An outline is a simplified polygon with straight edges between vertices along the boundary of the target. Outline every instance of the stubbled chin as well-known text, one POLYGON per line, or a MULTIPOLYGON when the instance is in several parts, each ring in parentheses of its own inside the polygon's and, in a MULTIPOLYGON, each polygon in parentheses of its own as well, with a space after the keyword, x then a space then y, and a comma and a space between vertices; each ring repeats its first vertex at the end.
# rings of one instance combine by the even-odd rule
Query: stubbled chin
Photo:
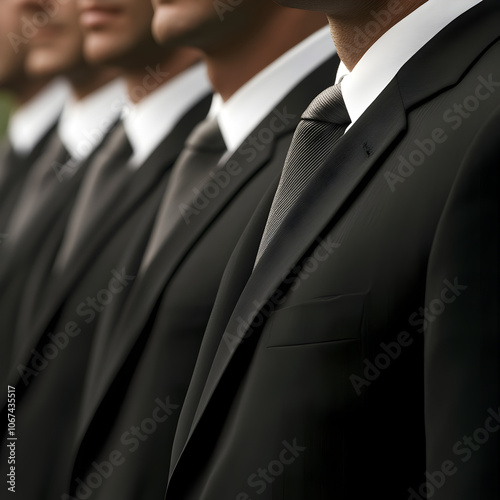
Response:
POLYGON ((162 5, 155 9, 155 12, 152 23, 152 33, 157 43, 161 45, 167 45, 174 39, 176 31, 172 22, 174 15, 170 6, 162 5))

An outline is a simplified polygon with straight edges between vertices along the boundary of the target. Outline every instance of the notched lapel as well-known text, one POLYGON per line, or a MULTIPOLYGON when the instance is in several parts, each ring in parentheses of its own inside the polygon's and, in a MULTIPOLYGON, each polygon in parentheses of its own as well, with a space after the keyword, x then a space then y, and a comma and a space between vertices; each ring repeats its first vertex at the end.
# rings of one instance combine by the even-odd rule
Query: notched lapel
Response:
POLYGON ((490 46, 500 40, 500 6, 497 0, 484 0, 481 4, 468 11, 443 30, 430 42, 421 49, 400 71, 397 76, 400 91, 405 108, 409 110, 419 105, 423 101, 457 84, 490 46), (453 61, 457 63, 452 67, 443 69, 444 61, 453 61), (418 67, 418 73, 413 69, 418 67), (435 50, 438 45, 440 50, 435 50))

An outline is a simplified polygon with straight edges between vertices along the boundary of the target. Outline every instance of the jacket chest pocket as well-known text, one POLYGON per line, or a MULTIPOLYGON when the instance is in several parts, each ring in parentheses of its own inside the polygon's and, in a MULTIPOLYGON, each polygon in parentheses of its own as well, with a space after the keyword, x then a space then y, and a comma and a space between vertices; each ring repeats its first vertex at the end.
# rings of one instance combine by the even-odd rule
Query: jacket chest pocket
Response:
POLYGON ((352 294, 340 295, 315 299, 301 304, 276 310, 272 316, 268 341, 266 347, 281 347, 360 339, 363 321, 364 305, 368 293, 354 293, 352 294))

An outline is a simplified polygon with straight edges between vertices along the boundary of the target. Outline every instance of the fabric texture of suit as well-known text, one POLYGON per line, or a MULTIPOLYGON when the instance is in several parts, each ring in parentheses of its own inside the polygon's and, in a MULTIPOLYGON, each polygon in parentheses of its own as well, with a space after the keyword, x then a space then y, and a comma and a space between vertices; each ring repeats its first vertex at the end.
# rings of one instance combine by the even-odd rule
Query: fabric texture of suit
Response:
POLYGON ((250 135, 258 140, 258 149, 247 140, 234 153, 223 158, 216 168, 206 172, 204 181, 186 199, 162 245, 146 269, 137 279, 125 300, 114 303, 103 313, 92 356, 75 446, 76 456, 70 494, 84 491, 77 479, 89 486, 97 463, 109 462, 111 453, 119 451, 121 462, 92 494, 94 498, 162 499, 165 491, 172 442, 177 420, 221 276, 230 254, 259 201, 268 189, 274 193, 293 132, 301 114, 315 95, 333 82, 338 59, 332 58, 303 79, 268 115, 250 135), (140 437, 133 428, 138 426, 140 437))
POLYGON ((498 268, 498 183, 500 82, 500 9, 497 1, 486 0, 450 24, 411 59, 365 113, 340 140, 287 215, 254 270, 253 266, 272 200, 271 195, 256 212, 227 265, 176 429, 166 500, 262 499, 317 500, 370 498, 376 489, 387 499, 471 500, 498 499, 499 441, 498 437, 499 409, 498 268))

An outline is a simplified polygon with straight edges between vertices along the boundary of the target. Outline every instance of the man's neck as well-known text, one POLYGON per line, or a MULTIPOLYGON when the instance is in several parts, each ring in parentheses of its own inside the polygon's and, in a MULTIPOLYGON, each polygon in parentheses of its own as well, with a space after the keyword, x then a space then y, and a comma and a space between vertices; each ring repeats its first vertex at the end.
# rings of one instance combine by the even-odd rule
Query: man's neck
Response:
POLYGON ((358 62, 373 44, 394 26, 429 0, 387 0, 382 7, 373 8, 373 3, 368 2, 369 5, 355 10, 355 12, 341 12, 327 15, 331 31, 339 56, 349 71, 352 71, 358 62))
POLYGON ((229 43, 220 49, 206 54, 206 60, 208 75, 214 89, 226 101, 241 87, 257 74, 279 57, 322 27, 326 24, 324 15, 289 9, 289 14, 262 24, 258 33, 253 33, 251 37, 245 37, 233 43, 229 43), (280 32, 280 36, 275 35, 280 32))
POLYGON ((165 55, 163 59, 151 61, 147 64, 143 63, 136 67, 124 69, 123 75, 127 86, 127 90, 129 98, 133 103, 137 103, 166 83, 196 63, 200 61, 201 55, 198 50, 183 47, 175 50, 165 55))
POLYGON ((83 99, 98 89, 120 76, 120 74, 117 70, 109 68, 85 67, 74 71, 70 74, 66 75, 71 85, 72 91, 74 96, 78 101, 83 99))

